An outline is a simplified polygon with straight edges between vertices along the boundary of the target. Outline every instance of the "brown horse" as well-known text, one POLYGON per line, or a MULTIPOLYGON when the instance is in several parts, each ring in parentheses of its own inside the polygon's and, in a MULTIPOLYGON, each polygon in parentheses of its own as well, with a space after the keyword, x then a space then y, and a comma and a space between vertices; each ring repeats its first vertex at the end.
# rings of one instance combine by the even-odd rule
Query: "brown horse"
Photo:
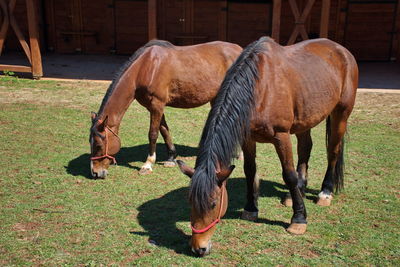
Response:
POLYGON ((211 246, 210 240, 215 229, 215 225, 225 213, 227 206, 226 180, 232 171, 231 160, 240 145, 244 153, 244 169, 247 182, 247 201, 241 218, 252 220, 257 219, 258 213, 257 201, 259 185, 256 175, 256 142, 273 143, 281 163, 283 178, 289 189, 293 204, 293 215, 287 231, 293 234, 303 234, 306 230, 306 211, 302 197, 305 191, 308 165, 312 144, 310 130, 322 121, 327 119, 327 144, 328 164, 319 199, 320 204, 329 205, 334 188, 339 189, 343 184, 343 139, 346 129, 347 121, 354 105, 358 80, 358 69, 354 57, 343 47, 327 39, 318 39, 306 41, 284 48, 269 38, 263 37, 246 48, 228 71, 214 102, 202 134, 195 170, 178 161, 181 170, 191 178, 189 198, 191 203, 191 222, 193 233, 191 242, 192 250, 200 256, 208 254, 211 246), (290 134, 296 134, 298 141, 298 164, 295 170, 290 134))
POLYGON ((164 114, 165 106, 180 108, 194 108, 209 102, 215 97, 227 70, 238 56, 242 50, 240 46, 224 42, 213 42, 191 46, 175 46, 166 41, 155 40, 148 43, 137 51, 122 68, 109 87, 100 107, 98 114, 92 113, 92 124, 90 133, 91 155, 91 172, 93 177, 100 178, 105 178, 110 164, 116 162, 114 157, 120 149, 121 144, 118 135, 120 123, 131 102, 135 99, 150 112, 149 149, 147 160, 139 172, 142 174, 152 173, 152 166, 156 160, 156 141, 160 130, 168 150, 168 159, 165 166, 175 166, 176 151, 172 141, 164 114))

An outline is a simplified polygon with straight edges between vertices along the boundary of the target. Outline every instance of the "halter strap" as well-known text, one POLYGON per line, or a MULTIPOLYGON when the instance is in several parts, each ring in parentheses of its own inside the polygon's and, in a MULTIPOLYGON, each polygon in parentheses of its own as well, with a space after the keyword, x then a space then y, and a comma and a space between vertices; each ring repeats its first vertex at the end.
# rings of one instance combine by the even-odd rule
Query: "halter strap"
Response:
POLYGON ((223 184, 221 190, 221 194, 219 212, 217 219, 216 219, 206 227, 202 229, 195 229, 191 224, 192 233, 196 234, 200 234, 206 232, 214 226, 221 221, 221 217, 223 204, 223 195, 225 188, 225 184, 223 184))
MULTIPOLYGON (((118 164, 117 163, 116 158, 108 154, 108 140, 107 131, 105 133, 105 138, 106 142, 105 147, 105 154, 101 156, 91 157, 90 160, 94 160, 106 158, 111 159, 114 165, 118 164)), ((112 133, 118 138, 119 138, 119 136, 107 126, 105 126, 105 130, 109 129, 108 130, 112 133)), ((102 123, 102 121, 100 120, 97 121, 100 123, 102 123)))

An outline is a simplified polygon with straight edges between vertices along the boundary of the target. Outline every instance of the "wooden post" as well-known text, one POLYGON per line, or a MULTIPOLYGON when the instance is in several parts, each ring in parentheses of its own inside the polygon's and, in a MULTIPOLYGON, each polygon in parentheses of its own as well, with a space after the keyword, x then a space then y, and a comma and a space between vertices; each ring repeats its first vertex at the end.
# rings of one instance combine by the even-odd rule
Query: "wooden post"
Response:
POLYGON ((40 50, 39 46, 38 21, 36 18, 36 10, 34 9, 34 5, 33 0, 26 0, 27 12, 29 32, 30 45, 31 57, 32 72, 33 78, 39 78, 43 76, 42 63, 40 50))
POLYGON ((42 64, 39 43, 38 21, 36 17, 35 9, 34 0, 26 0, 26 5, 28 22, 29 34, 29 46, 23 35, 13 14, 16 0, 10 0, 8 3, 4 0, 0 0, 0 6, 2 10, 4 19, 2 26, 0 30, 0 53, 2 49, 4 42, 6 38, 9 26, 11 26, 18 39, 20 44, 22 47, 31 66, 11 65, 4 64, 0 64, 0 71, 30 72, 33 76, 33 78, 39 78, 43 76, 42 64))
POLYGON ((149 40, 156 39, 157 37, 157 0, 148 0, 148 36, 149 40))
POLYGON ((273 5, 272 24, 272 38, 278 43, 279 43, 280 33, 280 26, 281 12, 281 8, 282 0, 273 0, 273 5))
POLYGON ((319 37, 324 38, 328 38, 328 32, 329 20, 330 4, 330 0, 322 0, 321 17, 320 28, 320 32, 319 37))

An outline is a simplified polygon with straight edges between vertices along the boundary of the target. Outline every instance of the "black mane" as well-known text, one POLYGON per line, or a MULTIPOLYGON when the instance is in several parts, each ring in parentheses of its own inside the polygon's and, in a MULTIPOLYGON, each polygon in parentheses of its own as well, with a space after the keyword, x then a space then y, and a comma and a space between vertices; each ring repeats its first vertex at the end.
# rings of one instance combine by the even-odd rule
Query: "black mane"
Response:
POLYGON ((102 101, 98 114, 102 114, 104 107, 108 100, 108 99, 112 94, 118 82, 122 76, 131 64, 134 63, 137 58, 144 53, 147 48, 153 46, 159 46, 169 48, 173 48, 174 46, 170 42, 162 40, 152 40, 137 50, 136 51, 124 64, 116 73, 114 78, 107 91, 102 101))
POLYGON ((217 160, 224 167, 228 167, 232 159, 248 134, 250 118, 254 104, 254 87, 258 78, 258 54, 266 49, 263 43, 272 40, 267 37, 263 37, 246 47, 238 58, 227 72, 220 89, 215 99, 215 102, 209 114, 204 128, 199 146, 199 153, 196 162, 196 170, 191 180, 189 198, 193 206, 198 212, 203 213, 210 210, 210 200, 211 194, 218 182, 215 173, 217 160))

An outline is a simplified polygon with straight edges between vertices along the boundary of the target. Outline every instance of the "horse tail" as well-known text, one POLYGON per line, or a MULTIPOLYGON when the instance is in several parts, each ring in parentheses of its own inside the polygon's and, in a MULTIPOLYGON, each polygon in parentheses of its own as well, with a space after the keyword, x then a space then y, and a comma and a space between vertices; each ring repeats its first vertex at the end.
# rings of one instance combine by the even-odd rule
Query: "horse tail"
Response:
POLYGON ((229 166, 239 147, 243 142, 249 133, 249 126, 253 105, 254 107, 254 89, 255 85, 258 80, 258 66, 259 58, 258 54, 266 48, 261 44, 270 39, 264 37, 246 47, 227 72, 207 119, 205 126, 202 133, 196 165, 196 171, 192 178, 190 187, 189 198, 196 209, 201 212, 209 210, 209 197, 217 182, 216 176, 215 172, 218 164, 225 168, 229 166))
MULTIPOLYGON (((333 178, 334 186, 335 193, 337 193, 344 189, 344 169, 345 165, 344 158, 344 154, 345 138, 343 137, 340 143, 338 156, 337 160, 333 174, 333 178)), ((329 115, 326 120, 326 148, 328 152, 328 149, 329 143, 331 139, 331 118, 329 115)))

